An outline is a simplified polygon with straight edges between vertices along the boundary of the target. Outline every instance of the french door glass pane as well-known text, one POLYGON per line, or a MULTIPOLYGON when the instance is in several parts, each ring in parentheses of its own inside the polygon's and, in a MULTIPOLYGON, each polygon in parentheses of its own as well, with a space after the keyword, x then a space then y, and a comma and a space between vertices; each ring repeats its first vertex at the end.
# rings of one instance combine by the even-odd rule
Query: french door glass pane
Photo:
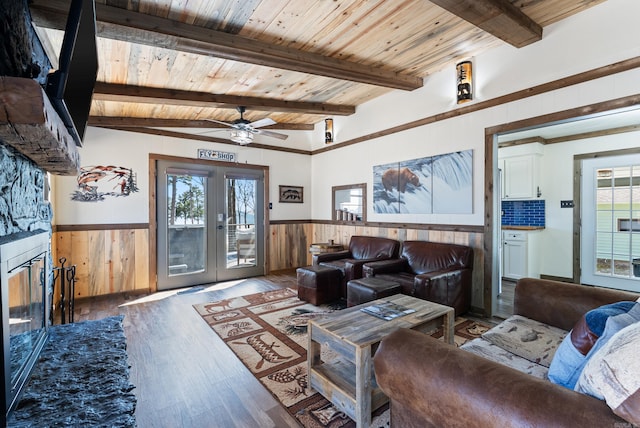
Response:
POLYGON ((228 230, 227 237, 227 267, 232 268, 256 266, 256 225, 257 179, 247 178, 226 177, 227 207, 228 230))
POLYGON ((206 233, 207 228, 206 221, 206 176, 173 174, 169 173, 167 177, 167 203, 168 229, 167 234, 168 252, 168 276, 182 275, 203 272, 207 258, 206 233))

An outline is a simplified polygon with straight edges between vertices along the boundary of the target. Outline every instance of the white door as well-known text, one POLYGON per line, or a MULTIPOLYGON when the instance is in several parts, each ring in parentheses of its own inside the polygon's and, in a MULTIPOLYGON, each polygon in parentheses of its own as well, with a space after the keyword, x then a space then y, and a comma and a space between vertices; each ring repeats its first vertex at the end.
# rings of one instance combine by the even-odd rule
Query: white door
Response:
POLYGON ((582 160, 581 195, 581 283, 625 290, 640 291, 640 155, 627 155, 582 160), (634 260, 638 265, 634 270, 634 260))

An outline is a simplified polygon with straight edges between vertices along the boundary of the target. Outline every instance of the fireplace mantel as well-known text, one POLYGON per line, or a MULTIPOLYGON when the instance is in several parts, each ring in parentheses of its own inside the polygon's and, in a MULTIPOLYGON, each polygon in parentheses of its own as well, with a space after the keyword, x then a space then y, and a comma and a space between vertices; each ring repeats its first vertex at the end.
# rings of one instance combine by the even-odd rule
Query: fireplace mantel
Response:
POLYGON ((80 158, 76 144, 39 83, 35 80, 27 78, 0 76, 0 141, 12 147, 30 159, 42 169, 51 173, 61 175, 77 175, 80 164, 80 158))

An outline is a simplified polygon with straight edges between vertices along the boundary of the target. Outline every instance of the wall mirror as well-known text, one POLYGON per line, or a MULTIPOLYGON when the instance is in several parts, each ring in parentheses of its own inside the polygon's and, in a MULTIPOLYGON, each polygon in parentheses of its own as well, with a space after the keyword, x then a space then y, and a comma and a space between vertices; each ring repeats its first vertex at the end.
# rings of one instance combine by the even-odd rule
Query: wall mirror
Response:
POLYGON ((332 186, 332 219, 338 221, 362 222, 366 221, 366 183, 337 186, 332 186))

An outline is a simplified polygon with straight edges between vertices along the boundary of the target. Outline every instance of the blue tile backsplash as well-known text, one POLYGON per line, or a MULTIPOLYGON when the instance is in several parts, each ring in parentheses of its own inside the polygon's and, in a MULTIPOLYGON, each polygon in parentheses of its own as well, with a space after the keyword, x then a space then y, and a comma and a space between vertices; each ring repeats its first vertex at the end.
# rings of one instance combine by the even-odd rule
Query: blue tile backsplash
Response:
POLYGON ((504 213, 502 216, 502 226, 530 226, 545 227, 545 200, 524 200, 522 201, 502 201, 501 207, 504 213))

